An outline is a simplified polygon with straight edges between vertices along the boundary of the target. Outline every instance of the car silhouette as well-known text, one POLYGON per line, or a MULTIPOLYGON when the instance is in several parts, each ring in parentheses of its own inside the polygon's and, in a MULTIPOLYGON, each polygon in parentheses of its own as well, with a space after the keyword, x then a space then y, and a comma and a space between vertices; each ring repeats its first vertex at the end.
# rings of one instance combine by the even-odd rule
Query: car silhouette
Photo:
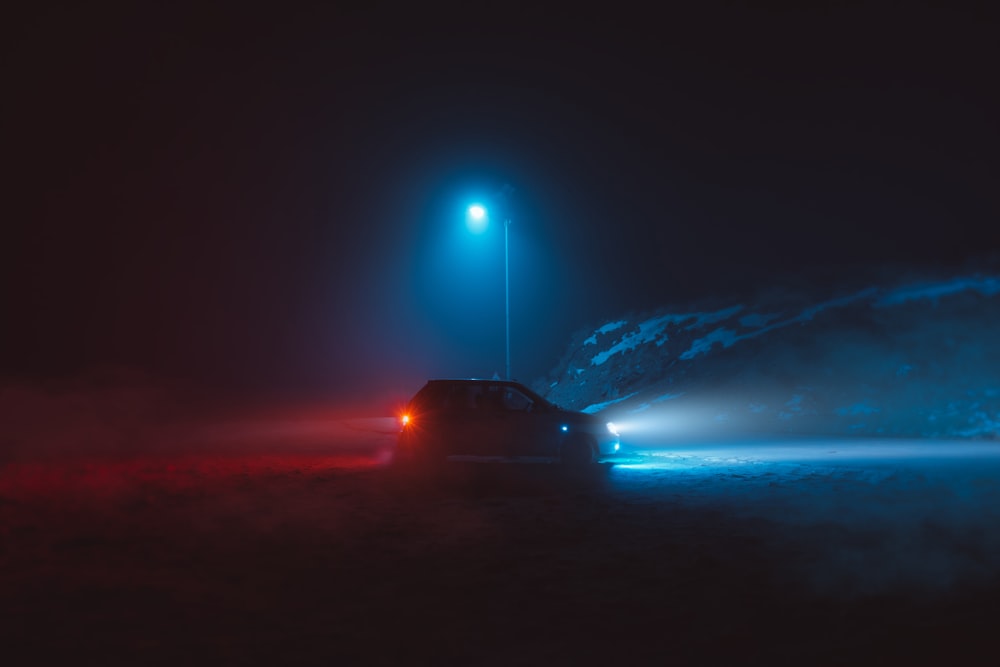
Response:
POLYGON ((401 426, 397 444, 397 459, 405 461, 440 461, 455 455, 518 458, 541 457, 555 459, 568 465, 586 465, 613 455, 619 450, 620 438, 613 424, 590 414, 565 410, 551 403, 520 383, 512 381, 467 379, 437 379, 429 381, 410 401, 400 419, 401 426))

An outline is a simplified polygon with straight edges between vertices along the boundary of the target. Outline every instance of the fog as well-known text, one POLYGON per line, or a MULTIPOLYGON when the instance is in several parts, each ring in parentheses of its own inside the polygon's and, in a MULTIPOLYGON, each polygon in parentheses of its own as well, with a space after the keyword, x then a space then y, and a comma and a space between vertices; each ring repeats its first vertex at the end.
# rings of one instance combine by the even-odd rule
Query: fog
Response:
POLYGON ((822 594, 847 597, 908 591, 923 594, 955 593, 996 579, 1000 556, 1000 537, 994 529, 1000 519, 1000 447, 990 443, 914 441, 910 440, 774 439, 729 440, 633 450, 634 460, 615 466, 614 474, 631 493, 653 493, 682 502, 685 506, 717 508, 732 516, 763 519, 779 527, 783 541, 772 545, 779 553, 789 548, 797 552, 786 559, 796 579, 822 594))
MULTIPOLYGON (((925 596, 952 593, 996 579, 1000 554, 1000 447, 995 442, 894 439, 796 438, 769 434, 740 435, 740 422, 719 423, 706 416, 718 414, 718 405, 666 403, 633 415, 604 412, 622 431, 623 455, 605 467, 604 485, 625 501, 717 511, 730 518, 766 522, 771 557, 786 562, 789 581, 823 595, 847 597, 907 591, 925 596)), ((12 465, 36 462, 54 466, 116 460, 226 457, 236 460, 265 456, 340 457, 354 467, 391 467, 399 404, 351 405, 330 402, 210 403, 178 395, 144 382, 122 383, 52 387, 5 386, 0 393, 0 417, 5 425, 1 462, 12 465)), ((543 464, 531 475, 556 470, 543 464)))

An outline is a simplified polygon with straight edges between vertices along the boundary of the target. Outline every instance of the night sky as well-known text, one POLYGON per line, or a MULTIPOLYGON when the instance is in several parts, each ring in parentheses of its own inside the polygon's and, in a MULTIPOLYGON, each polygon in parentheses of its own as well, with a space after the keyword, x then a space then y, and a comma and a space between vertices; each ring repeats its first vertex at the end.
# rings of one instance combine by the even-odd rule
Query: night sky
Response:
POLYGON ((554 367, 576 329, 636 310, 739 295, 802 275, 844 276, 875 266, 956 267, 997 256, 999 199, 998 17, 977 10, 875 5, 825 9, 814 3, 696 2, 641 15, 612 4, 541 9, 536 4, 336 6, 83 3, 33 8, 7 18, 2 41, 4 186, 2 377, 14 381, 52 380, 112 365, 221 391, 361 398, 413 393, 428 376, 481 376, 504 371, 503 215, 509 215, 513 376, 530 382, 554 367), (472 201, 489 204, 506 183, 516 191, 482 237, 468 234, 463 211, 472 201))

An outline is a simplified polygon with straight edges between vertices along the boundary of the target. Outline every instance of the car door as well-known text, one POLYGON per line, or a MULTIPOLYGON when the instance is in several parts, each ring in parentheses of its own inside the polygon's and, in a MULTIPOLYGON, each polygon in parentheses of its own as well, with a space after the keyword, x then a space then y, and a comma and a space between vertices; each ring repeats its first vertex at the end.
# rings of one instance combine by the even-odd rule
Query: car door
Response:
POLYGON ((557 454, 558 427, 544 405, 538 404, 530 397, 516 388, 504 386, 503 401, 505 415, 507 447, 509 455, 519 457, 551 456, 557 454))
POLYGON ((510 456, 508 434, 509 428, 508 421, 509 415, 504 406, 503 397, 503 386, 497 383, 479 383, 473 386, 473 401, 476 406, 476 430, 477 434, 476 449, 476 454, 488 456, 510 456))

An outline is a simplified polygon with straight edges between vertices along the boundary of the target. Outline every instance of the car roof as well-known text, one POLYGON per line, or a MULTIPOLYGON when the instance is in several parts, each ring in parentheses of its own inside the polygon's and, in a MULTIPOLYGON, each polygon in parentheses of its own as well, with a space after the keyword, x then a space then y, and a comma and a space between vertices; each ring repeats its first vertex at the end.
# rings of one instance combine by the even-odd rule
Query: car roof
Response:
POLYGON ((524 386, 521 382, 514 380, 491 379, 481 378, 436 378, 428 380, 429 383, 471 383, 495 384, 497 383, 524 386))

